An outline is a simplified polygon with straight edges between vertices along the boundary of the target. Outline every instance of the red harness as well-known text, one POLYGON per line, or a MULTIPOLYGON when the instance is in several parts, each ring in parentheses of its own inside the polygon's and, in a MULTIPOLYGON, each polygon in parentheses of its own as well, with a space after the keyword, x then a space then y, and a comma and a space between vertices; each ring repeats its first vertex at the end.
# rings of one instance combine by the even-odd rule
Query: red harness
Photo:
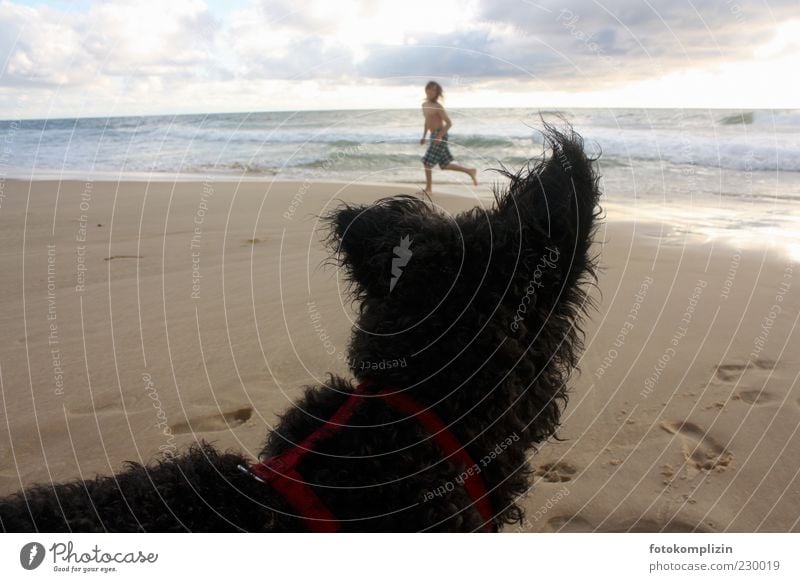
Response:
MULTIPOLYGON (((301 442, 279 455, 242 469, 264 483, 269 483, 292 507, 304 520, 311 532, 335 532, 340 530, 340 523, 316 494, 310 485, 305 482, 297 469, 298 464, 317 444, 333 435, 346 425, 372 383, 367 380, 360 384, 339 409, 319 428, 301 442)), ((476 466, 470 456, 437 415, 406 394, 385 389, 374 394, 396 410, 416 418, 436 442, 447 458, 452 457, 466 469, 476 466)), ((484 520, 484 526, 487 531, 494 531, 492 520, 493 514, 485 486, 479 474, 468 471, 462 485, 484 520)))

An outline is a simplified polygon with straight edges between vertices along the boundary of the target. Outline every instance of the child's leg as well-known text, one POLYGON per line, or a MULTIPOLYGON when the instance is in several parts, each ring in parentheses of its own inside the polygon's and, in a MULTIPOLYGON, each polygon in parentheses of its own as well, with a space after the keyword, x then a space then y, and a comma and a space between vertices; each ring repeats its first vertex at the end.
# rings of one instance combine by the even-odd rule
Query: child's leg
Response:
POLYGON ((429 194, 433 193, 432 192, 432 167, 424 166, 425 169, 426 185, 425 191, 429 194))
POLYGON ((477 173, 476 169, 472 168, 468 168, 451 162, 441 169, 447 170, 458 171, 468 174, 472 178, 473 184, 477 186, 478 184, 476 175, 477 173))

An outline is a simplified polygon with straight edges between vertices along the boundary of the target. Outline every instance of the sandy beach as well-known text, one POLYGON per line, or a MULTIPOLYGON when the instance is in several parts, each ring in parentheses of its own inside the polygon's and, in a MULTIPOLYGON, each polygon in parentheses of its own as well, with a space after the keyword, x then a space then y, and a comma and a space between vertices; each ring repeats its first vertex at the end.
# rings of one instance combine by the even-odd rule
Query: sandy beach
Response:
MULTIPOLYGON (((0 348, 0 383, 4 415, 0 416, 0 494, 32 485, 119 472, 125 461, 147 462, 160 454, 173 454, 200 439, 255 455, 270 427, 307 384, 323 382, 328 372, 346 374, 345 359, 353 309, 334 267, 325 266, 317 216, 344 200, 357 203, 415 190, 403 186, 313 182, 30 182, 8 180, 0 198, 0 318, 5 339, 0 348)), ((798 333, 800 272, 788 254, 770 246, 741 248, 657 223, 624 219, 611 204, 595 240, 602 268, 594 295, 599 307, 586 324, 585 352, 571 383, 571 398, 563 420, 562 441, 545 444, 531 462, 538 478, 525 501, 526 522, 505 531, 800 531, 800 434, 800 337, 798 333)), ((433 200, 453 214, 488 200, 442 194, 433 200)))

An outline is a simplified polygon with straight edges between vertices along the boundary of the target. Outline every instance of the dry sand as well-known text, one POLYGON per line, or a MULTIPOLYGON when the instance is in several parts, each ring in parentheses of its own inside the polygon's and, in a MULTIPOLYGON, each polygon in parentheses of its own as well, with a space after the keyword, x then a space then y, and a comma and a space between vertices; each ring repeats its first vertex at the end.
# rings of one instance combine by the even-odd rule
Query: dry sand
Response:
MULTIPOLYGON (((323 381, 327 372, 346 373, 344 357, 353 312, 334 269, 320 266, 325 257, 314 217, 341 199, 362 202, 412 189, 384 185, 301 183, 8 182, 0 199, 0 317, 4 338, 0 351, 3 414, 0 418, 0 494, 28 485, 118 472, 126 460, 146 462, 156 455, 182 449, 199 438, 256 455, 267 429, 307 384, 323 381)), ((586 346, 558 442, 545 444, 533 459, 537 478, 524 503, 529 513, 520 531, 800 531, 800 449, 797 445, 800 422, 798 323, 800 272, 791 261, 767 246, 742 250, 656 224, 619 219, 612 205, 597 240, 603 267, 595 294, 600 308, 586 325, 586 346)), ((435 200, 451 213, 471 207, 476 199, 442 195, 435 200)))

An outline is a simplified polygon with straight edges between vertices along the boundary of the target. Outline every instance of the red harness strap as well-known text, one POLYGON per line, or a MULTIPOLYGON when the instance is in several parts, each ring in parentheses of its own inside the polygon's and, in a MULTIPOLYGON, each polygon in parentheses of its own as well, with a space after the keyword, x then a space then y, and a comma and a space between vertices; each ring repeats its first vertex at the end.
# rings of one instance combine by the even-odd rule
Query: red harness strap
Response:
MULTIPOLYGON (((319 428, 301 442, 283 453, 271 458, 250 466, 249 471, 260 480, 271 485, 293 508, 305 520, 310 531, 317 532, 335 532, 339 530, 339 522, 313 490, 303 479, 295 467, 309 453, 313 451, 315 445, 331 436, 347 424, 371 383, 368 379, 361 383, 339 409, 319 428)), ((406 394, 384 390, 375 394, 393 408, 416 419, 431 435, 447 458, 453 457, 468 470, 475 466, 470 456, 441 420, 431 411, 406 394)), ((467 493, 482 517, 487 531, 493 531, 491 507, 484 483, 477 472, 465 471, 465 477, 462 482, 467 493)))
POLYGON ((281 454, 251 466, 250 471, 263 481, 271 484, 276 491, 304 518, 312 532, 336 532, 339 528, 339 523, 310 486, 306 483, 296 469, 299 462, 313 449, 314 445, 334 434, 348 422, 360 401, 360 397, 365 392, 366 386, 363 382, 336 412, 319 428, 298 444, 281 454))

